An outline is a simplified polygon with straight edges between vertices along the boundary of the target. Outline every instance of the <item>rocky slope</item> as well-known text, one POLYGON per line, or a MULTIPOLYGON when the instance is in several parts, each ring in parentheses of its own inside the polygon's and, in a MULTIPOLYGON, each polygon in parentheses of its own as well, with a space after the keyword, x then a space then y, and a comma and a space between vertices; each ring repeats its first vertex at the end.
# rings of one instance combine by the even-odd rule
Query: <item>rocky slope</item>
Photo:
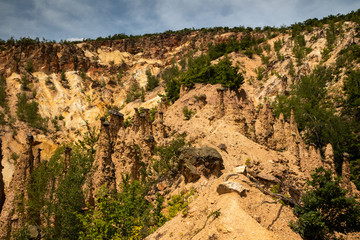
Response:
MULTIPOLYGON (((244 76, 245 82, 237 92, 224 89, 219 85, 196 85, 192 90, 183 88, 178 101, 168 107, 159 95, 165 93, 162 85, 145 94, 143 101, 137 100, 127 103, 126 98, 134 81, 141 87, 147 87, 147 70, 157 77, 174 62, 178 62, 191 51, 196 57, 206 52, 208 43, 218 43, 233 38, 241 41, 247 34, 243 32, 232 32, 206 33, 199 31, 181 34, 163 34, 133 39, 72 44, 36 44, 5 46, 0 53, 0 71, 6 78, 6 97, 8 109, 2 108, 7 124, 1 125, 2 137, 2 171, 0 177, 0 211, 1 237, 24 223, 14 207, 15 191, 21 191, 26 196, 25 184, 35 164, 48 160, 59 145, 82 139, 87 123, 100 129, 100 135, 87 191, 88 203, 94 198, 93 194, 105 183, 113 190, 119 190, 122 173, 131 173, 134 179, 138 179, 141 165, 137 158, 140 147, 143 162, 149 163, 154 153, 154 147, 169 142, 175 134, 186 133, 186 139, 194 147, 211 147, 220 154, 222 163, 205 163, 206 167, 194 164, 184 165, 183 176, 176 180, 177 184, 164 183, 168 197, 183 190, 195 188, 196 194, 185 217, 179 214, 147 238, 150 239, 301 239, 290 228, 288 222, 295 219, 290 207, 277 202, 267 193, 276 186, 282 187, 281 191, 298 200, 305 182, 314 167, 322 166, 334 171, 332 147, 327 145, 324 161, 315 146, 307 146, 298 130, 293 114, 290 119, 275 118, 270 102, 279 94, 288 92, 291 84, 310 72, 319 64, 330 66, 335 63, 340 51, 351 44, 359 44, 354 23, 345 21, 329 58, 324 59, 322 53, 327 46, 324 27, 305 34, 306 46, 311 50, 300 65, 294 67, 295 73, 294 78, 289 75, 290 62, 297 62, 292 49, 294 45, 290 32, 282 33, 272 38, 267 38, 260 46, 271 45, 270 49, 261 53, 269 59, 266 65, 256 53, 250 59, 243 51, 233 52, 228 55, 233 63, 239 67, 244 76), (47 131, 36 129, 17 119, 18 94, 24 92, 29 99, 39 103, 39 112, 46 120, 48 127, 47 131), (155 121, 151 123, 149 110, 139 113, 139 107, 148 109, 156 106, 158 110, 155 121), (185 106, 195 113, 190 120, 185 120, 182 111, 185 106), (220 184, 243 187, 238 192, 233 189, 221 190, 220 184), (133 120, 129 127, 124 130, 124 120, 131 116, 133 120), (272 47, 277 40, 283 42, 279 52, 272 47), (260 187, 251 182, 252 177, 261 183, 260 187), (29 81, 24 88, 24 76, 29 81), (217 217, 213 214, 218 210, 221 214, 217 217), (265 76, 260 79, 259 71, 265 76), (277 53, 283 56, 279 61, 277 53), (216 169, 222 173, 213 174, 216 169), (109 120, 101 118, 109 115, 109 120)), ((344 161, 345 186, 355 193, 355 188, 349 180, 348 163, 344 161)), ((338 81, 328 86, 336 96, 342 84, 343 75, 338 81)), ((266 37, 266 33, 252 33, 257 38, 266 37)))

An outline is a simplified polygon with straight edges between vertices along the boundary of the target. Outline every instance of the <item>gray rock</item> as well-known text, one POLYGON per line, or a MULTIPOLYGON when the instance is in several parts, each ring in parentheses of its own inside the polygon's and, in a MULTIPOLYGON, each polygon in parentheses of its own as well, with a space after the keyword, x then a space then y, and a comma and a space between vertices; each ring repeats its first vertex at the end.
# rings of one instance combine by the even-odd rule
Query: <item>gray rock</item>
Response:
POLYGON ((224 169, 223 160, 221 156, 217 150, 213 148, 205 146, 207 147, 197 148, 190 147, 182 149, 179 157, 181 168, 181 172, 185 178, 185 182, 194 182, 198 180, 202 175, 208 178, 210 175, 214 175, 218 177, 222 175, 221 170, 224 169))
POLYGON ((221 183, 217 188, 217 191, 219 195, 227 193, 236 192, 240 195, 243 195, 245 193, 246 189, 240 184, 239 183, 226 181, 226 182, 221 183))

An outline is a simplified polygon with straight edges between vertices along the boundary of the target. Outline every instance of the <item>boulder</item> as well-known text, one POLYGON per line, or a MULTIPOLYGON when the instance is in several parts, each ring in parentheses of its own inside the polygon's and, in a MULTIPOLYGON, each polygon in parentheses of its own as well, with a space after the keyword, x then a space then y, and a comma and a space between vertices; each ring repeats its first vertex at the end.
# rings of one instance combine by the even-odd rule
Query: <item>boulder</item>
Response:
POLYGON ((219 195, 227 193, 236 192, 240 195, 244 195, 242 194, 245 193, 246 189, 240 184, 239 183, 226 181, 226 182, 221 183, 217 188, 217 191, 219 195))
POLYGON ((208 178, 210 175, 214 175, 218 177, 222 175, 221 170, 224 169, 223 160, 221 156, 217 150, 213 148, 206 146, 207 147, 198 148, 190 147, 182 149, 179 157, 181 169, 181 173, 185 176, 185 182, 194 182, 198 180, 202 175, 208 178))

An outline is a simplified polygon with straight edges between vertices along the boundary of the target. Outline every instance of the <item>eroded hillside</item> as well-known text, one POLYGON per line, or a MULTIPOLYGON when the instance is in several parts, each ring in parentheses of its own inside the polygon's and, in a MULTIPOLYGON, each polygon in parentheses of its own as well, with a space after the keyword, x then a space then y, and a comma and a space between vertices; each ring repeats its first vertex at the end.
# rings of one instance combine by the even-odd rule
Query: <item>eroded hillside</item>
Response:
MULTIPOLYGON (((219 29, 215 31, 187 31, 116 40, 88 41, 77 43, 37 43, 22 41, 12 44, 3 44, 0 53, 0 70, 3 76, 0 85, 0 117, 2 136, 2 173, 0 177, 0 236, 4 238, 18 238, 22 233, 35 239, 68 238, 68 234, 85 239, 97 236, 108 238, 141 239, 148 235, 147 239, 302 239, 289 227, 289 221, 297 221, 292 211, 294 206, 300 205, 306 182, 315 168, 322 167, 343 176, 341 185, 353 195, 358 192, 354 183, 354 153, 342 153, 339 162, 340 147, 325 141, 311 142, 308 136, 313 130, 297 124, 297 108, 280 108, 278 96, 292 96, 294 87, 307 77, 326 69, 332 72, 324 87, 327 97, 334 106, 335 116, 340 115, 345 107, 337 99, 344 98, 344 86, 349 80, 348 70, 357 70, 359 66, 358 56, 352 57, 360 47, 357 23, 348 20, 340 22, 296 30, 296 28, 259 30, 219 29), (105 230, 91 221, 92 217, 105 215, 99 204, 107 201, 110 192, 127 192, 133 197, 133 201, 146 209, 134 218, 123 215, 105 230), (139 199, 129 193, 130 179, 142 192, 139 199), (174 204, 175 198, 183 198, 184 206, 174 204), (206 84, 213 76, 217 84, 206 84), (237 82, 230 80, 234 74, 238 77, 237 82), (128 217, 132 222, 121 222, 128 217), (105 187, 109 192, 101 195, 105 187), (61 228, 69 228, 65 234, 61 228)), ((134 210, 123 198, 113 202, 120 209, 123 204, 134 210)))

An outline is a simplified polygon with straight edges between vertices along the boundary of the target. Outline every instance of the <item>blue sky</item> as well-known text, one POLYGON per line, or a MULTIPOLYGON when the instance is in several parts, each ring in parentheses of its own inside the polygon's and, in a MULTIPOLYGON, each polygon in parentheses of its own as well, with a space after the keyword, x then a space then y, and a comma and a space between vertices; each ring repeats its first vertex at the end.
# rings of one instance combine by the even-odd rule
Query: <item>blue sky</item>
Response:
POLYGON ((185 28, 196 28, 220 26, 234 27, 243 25, 253 27, 289 25, 293 23, 316 17, 320 19, 331 14, 335 15, 339 13, 344 14, 360 8, 360 0, 354 0, 66 0, 65 0, 0 0, 0 38, 6 40, 13 36, 14 38, 27 37, 54 40, 103 37, 118 33, 122 33, 135 35, 139 34, 163 32, 167 30, 179 30, 185 28))

